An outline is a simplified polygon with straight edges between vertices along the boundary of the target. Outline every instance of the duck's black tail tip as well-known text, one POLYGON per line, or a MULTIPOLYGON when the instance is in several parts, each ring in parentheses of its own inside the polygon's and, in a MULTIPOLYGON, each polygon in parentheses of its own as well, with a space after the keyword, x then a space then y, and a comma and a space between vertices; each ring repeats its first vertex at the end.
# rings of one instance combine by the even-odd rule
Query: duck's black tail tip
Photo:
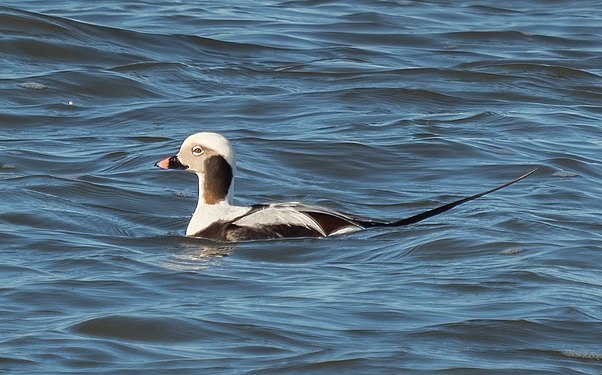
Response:
POLYGON ((526 178, 536 172, 538 168, 532 170, 510 181, 489 190, 463 198, 436 208, 417 214, 407 218, 390 222, 368 221, 364 221, 359 224, 365 227, 399 226, 403 226, 413 224, 447 211, 457 206, 502 189, 526 178))

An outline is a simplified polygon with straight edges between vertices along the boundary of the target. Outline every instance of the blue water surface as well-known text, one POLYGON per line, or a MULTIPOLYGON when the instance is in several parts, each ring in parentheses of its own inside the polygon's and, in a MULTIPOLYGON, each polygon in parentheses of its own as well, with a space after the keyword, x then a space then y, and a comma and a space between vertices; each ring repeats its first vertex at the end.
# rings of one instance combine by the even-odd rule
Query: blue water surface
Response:
POLYGON ((4 0, 0 6, 0 177, 4 197, 1 209, 0 371, 4 373, 203 374, 209 373, 506 374, 597 374, 602 372, 602 125, 602 9, 598 1, 393 1, 355 2, 309 1, 64 1, 4 0), (155 169, 153 163, 176 152, 184 137, 199 131, 216 131, 228 137, 237 151, 236 199, 239 204, 300 201, 380 219, 402 218, 503 183, 536 167, 538 172, 518 184, 410 227, 376 229, 334 238, 251 242, 228 245, 183 236, 196 202, 197 181, 193 174, 155 169))

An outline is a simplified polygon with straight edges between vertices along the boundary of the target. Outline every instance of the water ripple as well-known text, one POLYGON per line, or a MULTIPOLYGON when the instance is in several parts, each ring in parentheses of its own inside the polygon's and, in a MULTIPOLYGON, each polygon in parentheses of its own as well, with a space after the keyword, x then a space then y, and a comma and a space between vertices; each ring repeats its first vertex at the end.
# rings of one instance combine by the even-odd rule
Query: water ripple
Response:
POLYGON ((0 313, 0 372, 15 373, 271 373, 394 373, 473 372, 600 373, 600 257, 602 225, 600 136, 602 84, 600 7, 592 1, 548 3, 534 0, 499 4, 393 1, 366 2, 300 1, 296 0, 212 3, 178 2, 52 2, 5 0, 0 8, 0 169, 4 200, 0 214, 3 282, 0 313), (196 201, 197 176, 154 168, 154 162, 177 152, 183 137, 198 131, 218 131, 229 137, 237 151, 236 201, 246 204, 291 200, 318 204, 364 216, 396 220, 494 186, 538 166, 538 172, 527 180, 417 225, 397 230, 379 229, 323 240, 260 241, 228 246, 182 236, 196 201))

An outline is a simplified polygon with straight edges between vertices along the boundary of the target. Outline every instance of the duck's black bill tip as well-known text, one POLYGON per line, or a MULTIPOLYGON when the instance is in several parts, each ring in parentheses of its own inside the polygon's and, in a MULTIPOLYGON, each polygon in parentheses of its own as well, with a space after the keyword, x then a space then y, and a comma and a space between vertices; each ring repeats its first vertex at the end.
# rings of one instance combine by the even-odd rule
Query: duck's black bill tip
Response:
POLYGON ((176 156, 169 157, 159 161, 153 165, 162 169, 174 169, 185 170, 189 167, 183 164, 182 164, 176 154, 176 156))

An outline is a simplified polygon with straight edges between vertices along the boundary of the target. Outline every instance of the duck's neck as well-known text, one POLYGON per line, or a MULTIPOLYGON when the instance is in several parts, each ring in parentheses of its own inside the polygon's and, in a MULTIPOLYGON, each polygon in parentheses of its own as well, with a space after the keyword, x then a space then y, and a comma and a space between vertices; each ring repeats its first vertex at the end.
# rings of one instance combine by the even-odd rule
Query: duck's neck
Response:
POLYGON ((198 193, 199 191, 197 208, 215 205, 230 205, 232 201, 233 180, 229 178, 229 181, 221 181, 216 179, 215 176, 208 176, 204 173, 197 173, 199 186, 198 193))
POLYGON ((247 208, 242 207, 232 206, 232 195, 233 185, 231 181, 226 190, 219 194, 216 193, 215 185, 206 180, 208 176, 202 173, 197 173, 199 184, 199 191, 198 202, 195 210, 187 228, 186 235, 191 236, 206 228, 210 225, 218 221, 226 221, 231 220, 243 214, 247 208))

